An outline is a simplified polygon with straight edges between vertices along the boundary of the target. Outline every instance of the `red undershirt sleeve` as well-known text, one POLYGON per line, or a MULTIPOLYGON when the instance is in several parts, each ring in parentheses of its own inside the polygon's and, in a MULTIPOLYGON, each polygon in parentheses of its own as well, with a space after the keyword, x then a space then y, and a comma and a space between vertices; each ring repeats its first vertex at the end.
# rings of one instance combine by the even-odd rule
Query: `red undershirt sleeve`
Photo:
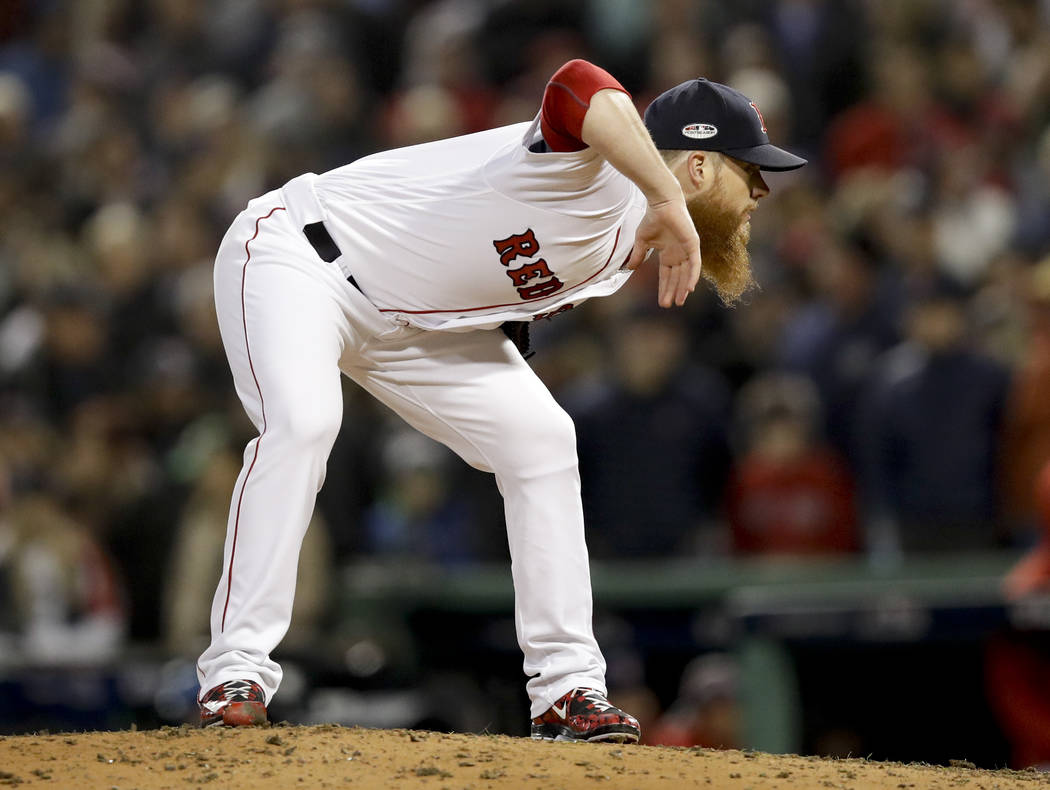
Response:
POLYGON ((582 124, 592 96, 599 90, 610 88, 629 94, 615 78, 603 69, 582 59, 575 59, 566 63, 553 75, 544 92, 541 113, 541 129, 544 139, 552 150, 558 152, 578 151, 587 147, 582 138, 582 124))

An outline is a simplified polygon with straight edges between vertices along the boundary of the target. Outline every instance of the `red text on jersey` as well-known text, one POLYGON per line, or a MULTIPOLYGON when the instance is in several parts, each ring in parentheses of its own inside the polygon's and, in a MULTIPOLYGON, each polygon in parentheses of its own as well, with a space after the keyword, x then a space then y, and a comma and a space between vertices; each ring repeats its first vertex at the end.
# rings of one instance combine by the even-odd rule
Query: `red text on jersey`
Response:
MULTIPOLYGON (((546 261, 540 258, 534 261, 526 262, 515 268, 508 268, 506 274, 512 281, 521 299, 530 300, 544 298, 558 292, 564 285, 550 269, 546 261)), ((500 257, 501 264, 508 267, 519 257, 534 258, 539 254, 540 245, 532 229, 528 228, 522 233, 513 235, 501 240, 493 240, 493 244, 500 257)))
POLYGON ((533 316, 533 321, 537 321, 543 319, 549 320, 556 316, 569 310, 573 309, 574 305, 573 303, 567 303, 559 307, 552 311, 538 313, 533 316))

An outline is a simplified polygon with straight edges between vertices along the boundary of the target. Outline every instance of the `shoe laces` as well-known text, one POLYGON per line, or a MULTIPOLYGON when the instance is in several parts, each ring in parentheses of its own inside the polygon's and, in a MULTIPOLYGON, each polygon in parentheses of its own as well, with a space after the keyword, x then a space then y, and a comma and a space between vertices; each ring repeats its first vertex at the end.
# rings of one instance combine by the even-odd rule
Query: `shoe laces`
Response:
POLYGON ((601 712, 615 708, 601 692, 593 689, 580 689, 580 696, 584 699, 590 702, 601 712))
POLYGON ((234 680, 223 684, 221 696, 228 701, 246 701, 250 699, 252 691, 251 682, 242 680, 234 680))

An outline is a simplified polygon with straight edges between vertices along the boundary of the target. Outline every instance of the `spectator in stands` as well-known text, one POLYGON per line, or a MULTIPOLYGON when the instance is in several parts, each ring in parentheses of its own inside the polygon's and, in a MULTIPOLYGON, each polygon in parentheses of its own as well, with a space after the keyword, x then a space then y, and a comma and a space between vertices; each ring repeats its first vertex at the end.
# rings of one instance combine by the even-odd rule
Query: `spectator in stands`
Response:
MULTIPOLYGON (((229 512, 229 496, 241 465, 235 453, 225 446, 215 451, 202 469, 179 520, 172 553, 165 575, 166 582, 163 598, 162 641, 170 652, 185 657, 196 657, 210 639, 208 617, 216 579, 221 572, 222 549, 229 512)), ((292 624, 283 644, 284 651, 308 650, 317 638, 330 604, 333 585, 332 557, 327 525, 318 514, 311 523, 303 543, 292 624)))
MULTIPOLYGON (((1044 770, 1050 765, 1050 697, 1045 680, 1050 667, 1050 642, 1044 629, 1020 627, 1001 631, 987 641, 985 656, 985 682, 989 703, 1011 745, 1011 767, 1018 769, 1034 767, 1044 770)), ((1030 492, 1038 508, 1039 536, 1037 544, 1018 561, 1005 576, 1002 587, 1007 599, 1019 608, 1029 596, 1045 595, 1050 585, 1050 460, 1040 470, 1030 492)))
POLYGON ((484 78, 481 55, 477 45, 480 25, 484 22, 485 12, 481 5, 446 1, 427 4, 409 23, 405 32, 401 76, 402 88, 392 94, 387 110, 387 137, 397 142, 414 139, 419 141, 439 139, 451 133, 476 132, 491 128, 498 95, 484 78), (422 109, 419 97, 429 95, 446 103, 444 111, 456 125, 453 129, 427 128, 427 120, 419 117, 414 110, 422 109))
POLYGON ((39 354, 32 364, 37 385, 41 388, 45 408, 53 419, 59 421, 87 400, 106 393, 117 376, 117 360, 107 343, 109 320, 102 293, 90 286, 61 286, 49 293, 43 311, 45 331, 39 354))
POLYGON ((596 387, 566 397, 566 407, 576 422, 584 509, 592 555, 602 557, 653 557, 683 551, 696 552, 701 543, 711 538, 729 468, 727 431, 729 408, 729 388, 717 371, 689 362, 689 340, 681 317, 643 305, 628 305, 626 314, 616 318, 609 337, 610 369, 608 377, 596 387))
POLYGON ((895 526, 904 551, 937 551, 991 549, 997 545, 999 463, 1003 417, 1010 374, 1000 363, 971 350, 968 344, 965 294, 956 287, 943 286, 926 293, 912 308, 908 322, 908 341, 887 355, 871 381, 869 422, 865 433, 868 490, 873 514, 887 516, 895 526))
POLYGON ((1037 508, 1033 492, 1038 473, 1050 455, 1050 400, 1046 397, 1050 389, 1050 257, 1025 272, 1025 304, 1026 343, 1015 370, 1005 412, 1002 451, 1002 489, 1004 500, 1004 514, 1017 542, 1029 540, 1038 534, 1037 508))
POLYGON ((87 529, 62 511, 53 498, 44 495, 12 496, 6 468, 0 470, 0 534, 0 600, 5 603, 0 626, 0 659, 18 660, 52 666, 102 663, 116 658, 123 643, 126 621, 124 592, 108 556, 87 529))
POLYGON ((815 297, 794 313, 782 335, 781 360, 789 370, 809 377, 816 384, 824 412, 826 438, 853 465, 858 457, 857 408, 875 360, 897 342, 896 305, 887 291, 879 264, 864 247, 826 234, 808 262, 807 275, 815 297))
POLYGON ((718 749, 738 749, 744 745, 743 721, 739 697, 739 670, 733 658, 727 654, 715 652, 703 655, 690 662, 682 673, 678 698, 656 722, 646 739, 647 744, 686 747, 696 746, 718 749))
POLYGON ((768 375, 755 378, 738 396, 739 423, 743 452, 734 469, 727 494, 727 510, 734 552, 745 554, 778 555, 828 554, 853 551, 859 547, 858 522, 853 481, 843 460, 819 435, 819 404, 814 386, 806 378, 768 375))
POLYGON ((1033 255, 1039 255, 1050 246, 1050 225, 1044 220, 1050 213, 1050 126, 1047 126, 1032 147, 1033 155, 1031 161, 1027 158, 1021 159, 1017 164, 1013 180, 1017 184, 1018 204, 1016 232, 1014 242, 1019 248, 1033 255))
POLYGON ((990 153, 973 143, 942 149, 935 158, 932 211, 933 237, 939 268, 953 279, 972 289, 985 276, 992 259, 1004 251, 1014 232, 1016 209, 1015 200, 1002 184, 996 182, 993 168, 999 164, 990 159, 990 153))
POLYGON ((365 514, 366 552, 379 557, 453 564, 479 559, 477 526, 471 504, 448 482, 455 468, 455 459, 446 448, 415 432, 397 429, 388 435, 382 451, 383 480, 376 501, 365 514))
POLYGON ((942 112, 933 95, 929 59, 917 45, 889 38, 874 40, 871 56, 864 61, 871 86, 866 95, 833 118, 827 128, 825 144, 825 164, 834 179, 840 179, 850 172, 869 168, 886 172, 907 168, 926 168, 943 135, 942 112))
POLYGON ((1019 770, 1034 768, 1044 773, 1050 765, 1050 696, 1047 692, 1045 680, 1050 669, 1050 646, 1047 642, 1045 633, 1037 631, 1014 631, 997 635, 989 641, 985 651, 985 688, 990 706, 1010 746, 1010 767, 1019 770))

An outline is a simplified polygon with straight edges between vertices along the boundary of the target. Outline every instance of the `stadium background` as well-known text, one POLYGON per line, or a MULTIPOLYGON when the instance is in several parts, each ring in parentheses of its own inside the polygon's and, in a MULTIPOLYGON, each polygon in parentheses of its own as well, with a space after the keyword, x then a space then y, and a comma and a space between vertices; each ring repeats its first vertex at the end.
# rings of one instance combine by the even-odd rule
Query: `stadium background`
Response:
MULTIPOLYGON (((230 491, 250 429, 231 389, 211 306, 210 261, 227 224, 248 199, 305 170, 322 171, 373 151, 532 118, 547 77, 566 59, 586 56, 618 75, 641 107, 662 89, 702 73, 754 97, 775 141, 811 159, 805 170, 770 176, 773 193, 753 219, 753 256, 762 289, 732 311, 697 293, 683 311, 655 311, 654 281, 642 272, 623 292, 536 328, 534 367, 577 421, 596 596, 596 630, 609 660, 612 698, 642 717, 648 740, 934 762, 963 757, 982 765, 1022 767, 1050 762, 1050 694, 1043 686, 1050 613, 1038 590, 1047 576, 1035 483, 1050 444, 1050 4, 1036 0, 743 0, 736 2, 385 0, 7 0, 0 20, 0 732, 156 726, 193 719, 193 660, 204 644, 230 491), (1003 578, 1025 556, 1024 575, 1003 578)), ((301 564, 296 620, 280 652, 289 674, 272 710, 280 719, 524 733, 527 713, 513 628, 500 503, 492 481, 406 429, 348 384, 345 419, 301 564)))

